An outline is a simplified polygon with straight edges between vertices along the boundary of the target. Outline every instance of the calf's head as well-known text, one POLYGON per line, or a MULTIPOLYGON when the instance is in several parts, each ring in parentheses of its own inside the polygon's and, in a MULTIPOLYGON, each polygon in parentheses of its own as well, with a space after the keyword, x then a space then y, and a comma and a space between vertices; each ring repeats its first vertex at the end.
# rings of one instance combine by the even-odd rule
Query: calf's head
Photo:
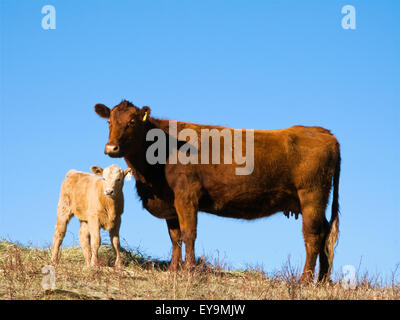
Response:
POLYGON ((105 153, 111 157, 123 157, 132 152, 145 140, 145 125, 150 114, 150 108, 146 106, 140 109, 129 102, 125 100, 111 110, 106 106, 102 104, 96 104, 94 108, 96 113, 101 117, 108 119, 109 127, 109 138, 105 148, 105 153))
POLYGON ((123 170, 118 166, 114 165, 109 166, 104 169, 97 166, 92 166, 90 169, 95 175, 102 176, 102 180, 103 188, 105 196, 109 197, 113 197, 117 195, 122 192, 122 188, 124 183, 124 179, 127 174, 132 174, 132 169, 130 168, 123 170))

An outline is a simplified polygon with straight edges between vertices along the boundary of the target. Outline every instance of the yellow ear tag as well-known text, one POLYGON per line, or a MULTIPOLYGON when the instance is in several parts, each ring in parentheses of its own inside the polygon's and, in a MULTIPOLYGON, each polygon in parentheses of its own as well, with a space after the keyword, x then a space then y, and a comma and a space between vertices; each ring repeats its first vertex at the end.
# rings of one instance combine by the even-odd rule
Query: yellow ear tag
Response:
POLYGON ((146 121, 147 117, 147 111, 146 111, 144 116, 142 120, 142 121, 146 121))

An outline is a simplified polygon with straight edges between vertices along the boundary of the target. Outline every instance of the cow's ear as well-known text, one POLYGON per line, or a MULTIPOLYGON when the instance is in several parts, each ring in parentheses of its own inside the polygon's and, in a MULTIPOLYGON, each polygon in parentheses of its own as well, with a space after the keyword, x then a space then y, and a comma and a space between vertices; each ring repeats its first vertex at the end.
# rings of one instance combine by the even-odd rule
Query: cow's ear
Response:
POLYGON ((142 107, 140 111, 141 115, 141 118, 143 122, 147 121, 150 114, 151 109, 149 108, 151 107, 145 106, 143 107, 142 107))
POLYGON ((102 175, 103 171, 104 170, 100 167, 96 166, 91 166, 90 169, 95 175, 102 175))
POLYGON ((103 104, 96 104, 94 108, 95 111, 99 116, 103 118, 107 118, 107 120, 110 116, 110 109, 106 106, 103 104))

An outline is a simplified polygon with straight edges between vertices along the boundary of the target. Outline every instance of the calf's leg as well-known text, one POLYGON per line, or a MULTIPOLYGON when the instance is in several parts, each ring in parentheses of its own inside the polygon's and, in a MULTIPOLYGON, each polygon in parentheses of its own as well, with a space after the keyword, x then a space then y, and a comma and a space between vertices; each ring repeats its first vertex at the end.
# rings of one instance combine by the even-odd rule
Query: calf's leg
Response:
POLYGON ((87 222, 85 221, 81 221, 81 224, 79 233, 79 237, 81 245, 85 259, 87 266, 90 266, 91 256, 90 240, 90 236, 87 222))
POLYGON ((110 230, 109 234, 110 236, 110 240, 113 248, 116 255, 116 259, 115 264, 116 267, 120 267, 122 266, 120 252, 119 232, 121 222, 120 217, 115 223, 114 227, 110 230))
POLYGON ((65 236, 66 229, 69 221, 72 218, 73 214, 65 208, 64 208, 59 205, 58 207, 57 214, 57 221, 55 229, 54 238, 53 236, 52 256, 51 260, 54 265, 58 262, 58 256, 59 248, 65 236))
POLYGON ((100 246, 100 227, 99 222, 96 218, 92 218, 88 220, 88 227, 90 235, 91 256, 91 260, 90 264, 92 267, 98 265, 98 250, 100 246))

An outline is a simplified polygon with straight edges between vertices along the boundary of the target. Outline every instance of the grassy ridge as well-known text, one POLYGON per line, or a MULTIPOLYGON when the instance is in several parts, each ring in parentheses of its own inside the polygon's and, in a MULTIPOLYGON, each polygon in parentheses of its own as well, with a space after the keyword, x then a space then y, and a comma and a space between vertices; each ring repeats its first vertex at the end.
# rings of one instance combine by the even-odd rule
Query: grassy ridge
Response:
POLYGON ((60 262, 56 269, 56 290, 46 290, 42 289, 42 267, 50 264, 50 250, 29 248, 2 240, 0 244, 0 299, 400 299, 400 284, 394 283, 384 286, 375 279, 367 279, 367 276, 358 277, 356 289, 343 289, 339 277, 330 284, 305 284, 298 281, 299 277, 298 269, 292 268, 288 262, 281 271, 269 276, 259 270, 236 270, 230 271, 217 264, 211 264, 203 259, 193 271, 183 270, 176 272, 166 272, 167 262, 150 259, 133 250, 123 250, 124 269, 113 269, 114 255, 110 246, 102 245, 99 251, 101 268, 86 268, 82 252, 79 247, 62 248, 60 262))

